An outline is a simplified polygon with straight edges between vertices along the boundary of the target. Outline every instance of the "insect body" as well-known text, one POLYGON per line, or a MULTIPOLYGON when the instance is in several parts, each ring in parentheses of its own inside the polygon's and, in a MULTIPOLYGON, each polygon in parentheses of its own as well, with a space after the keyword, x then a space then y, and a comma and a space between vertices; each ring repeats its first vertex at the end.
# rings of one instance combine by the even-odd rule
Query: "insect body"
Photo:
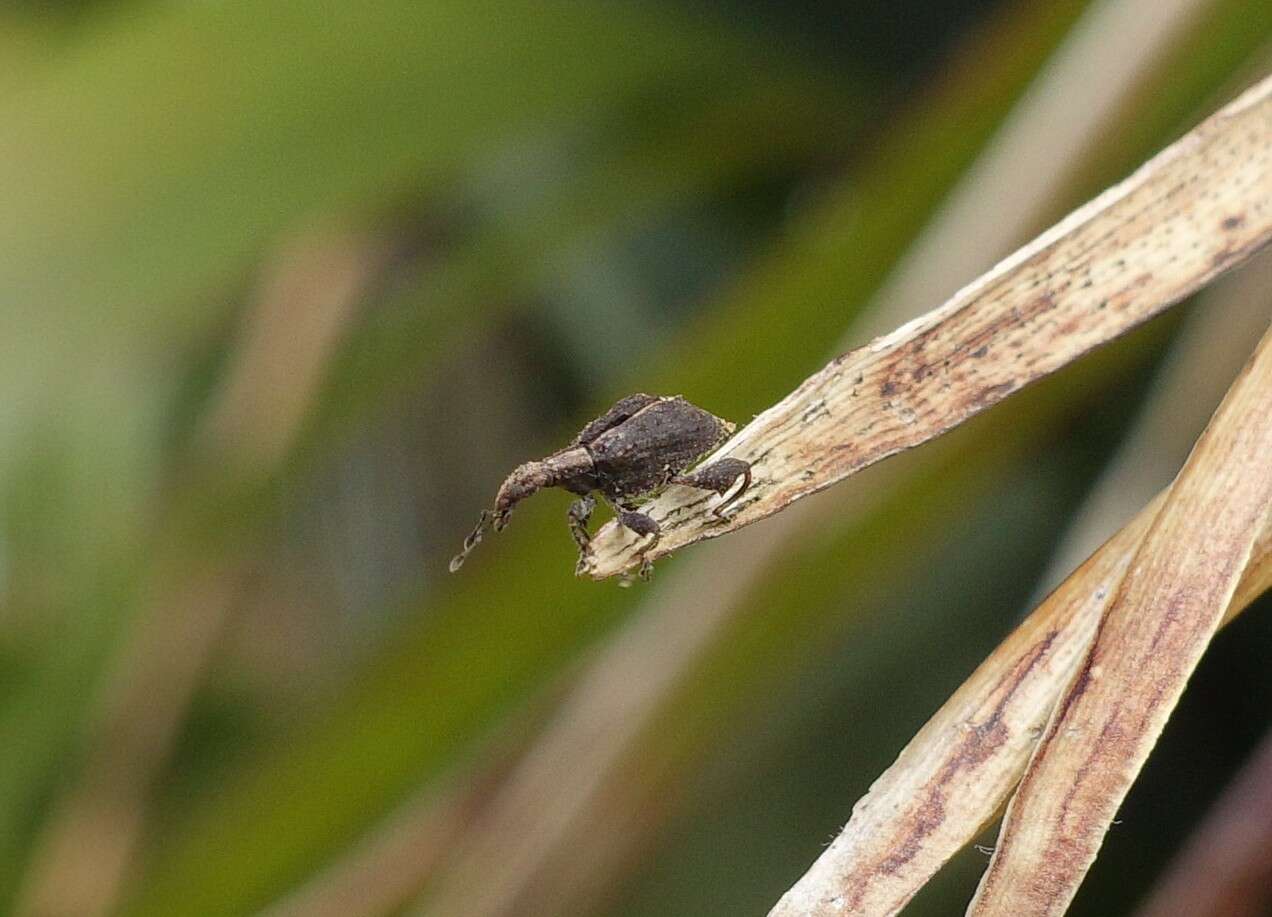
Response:
MULTIPOLYGON (((713 491, 723 496, 741 478, 741 486, 713 511, 718 516, 746 490, 751 479, 749 462, 726 457, 687 473, 683 473, 730 436, 735 426, 677 396, 663 398, 637 393, 619 401, 609 411, 587 424, 567 447, 539 461, 527 462, 513 471, 500 488, 492 511, 484 512, 475 529, 465 540, 462 552, 451 559, 450 570, 455 573, 479 542, 492 519, 496 532, 503 528, 516 504, 544 487, 560 487, 581 497, 569 507, 568 526, 580 550, 580 566, 585 561, 591 540, 586 525, 596 505, 595 492, 613 507, 621 525, 649 539, 643 548, 646 553, 659 539, 659 526, 653 518, 638 510, 638 503, 672 483, 713 491)), ((651 565, 643 560, 640 573, 647 578, 651 565)))

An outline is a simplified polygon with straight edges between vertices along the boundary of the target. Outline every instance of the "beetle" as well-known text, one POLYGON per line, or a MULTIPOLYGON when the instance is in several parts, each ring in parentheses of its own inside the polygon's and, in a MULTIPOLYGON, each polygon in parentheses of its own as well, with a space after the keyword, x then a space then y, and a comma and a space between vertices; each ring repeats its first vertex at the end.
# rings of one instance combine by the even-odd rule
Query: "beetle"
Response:
POLYGON ((740 487, 712 511, 717 518, 744 493, 751 483, 751 465, 744 460, 725 457, 684 474, 729 437, 736 427, 679 396, 656 396, 640 393, 621 399, 605 413, 585 425, 569 445, 543 459, 522 464, 507 477, 499 489, 492 510, 484 512, 448 568, 456 573, 493 521, 495 531, 503 530, 515 505, 543 488, 560 487, 580 497, 570 505, 567 516, 569 529, 580 550, 580 569, 586 560, 590 543, 587 523, 596 506, 595 492, 615 510, 619 524, 648 539, 641 552, 641 577, 648 578, 652 565, 644 556, 658 541, 660 532, 657 522, 637 507, 671 483, 725 494, 741 479, 740 487))

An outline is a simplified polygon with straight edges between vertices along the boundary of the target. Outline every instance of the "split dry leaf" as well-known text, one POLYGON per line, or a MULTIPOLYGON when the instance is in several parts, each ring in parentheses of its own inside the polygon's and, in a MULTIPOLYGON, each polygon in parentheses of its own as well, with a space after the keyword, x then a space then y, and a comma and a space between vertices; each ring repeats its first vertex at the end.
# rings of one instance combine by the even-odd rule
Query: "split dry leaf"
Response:
MULTIPOLYGON (((880 460, 934 438, 1159 313, 1257 251, 1272 238, 1272 77, 1268 77, 1141 167, 1136 173, 1083 206, 962 290, 937 309, 862 348, 841 355, 746 427, 711 458, 728 455, 752 462, 754 482, 725 522, 704 511, 715 497, 673 486, 644 508, 661 526, 661 538, 646 554, 651 561, 684 546, 753 523, 880 460)), ((611 522, 598 532, 582 571, 598 579, 638 567, 645 541, 611 522)))
POLYGON ((968 913, 974 915, 1061 914, 1068 908, 1120 804, 1150 752, 1238 586, 1272 507, 1272 479, 1267 458, 1272 455, 1272 332, 1268 333, 1201 437, 1142 540, 1099 625, 1092 646, 1056 708, 1008 809, 993 858, 968 913))
MULTIPOLYGON (((829 917, 833 915, 880 915, 897 913, 952 855, 972 841, 995 816, 1020 779, 1050 713, 1088 650, 1101 618, 1137 548, 1165 499, 1162 493, 1073 573, 989 656, 917 734, 856 805, 845 829, 771 911, 771 917, 829 917)), ((1231 620, 1272 585, 1272 528, 1266 526, 1224 619, 1231 620)))

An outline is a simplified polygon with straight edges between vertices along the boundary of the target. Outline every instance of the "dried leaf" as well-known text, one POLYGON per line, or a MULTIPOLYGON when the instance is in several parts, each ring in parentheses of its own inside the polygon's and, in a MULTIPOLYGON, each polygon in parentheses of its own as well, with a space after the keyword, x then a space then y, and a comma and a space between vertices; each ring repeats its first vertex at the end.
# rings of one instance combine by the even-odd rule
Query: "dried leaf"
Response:
MULTIPOLYGON (((956 294, 943 306, 865 347, 840 356, 751 423, 713 457, 728 455, 752 462, 754 483, 725 523, 704 509, 717 498, 674 486, 645 507, 661 527, 661 540, 647 553, 650 561, 691 543, 755 522, 881 459, 929 440, 1155 315, 1254 253, 1272 237, 1272 79, 1266 79, 1141 167, 1134 175, 1100 195, 956 294)), ((583 572, 600 579, 638 566, 644 540, 610 522, 597 534, 583 572)))
MULTIPOLYGON (((1138 546, 1165 498, 1163 493, 1152 502, 1056 589, 984 662, 924 726, 857 804, 845 829, 771 911, 771 917, 829 917, 833 915, 877 915, 897 913, 953 854, 968 844, 997 813, 1021 777, 1054 704, 1084 658, 1098 624, 1138 546)), ((1272 527, 1267 527, 1226 616, 1230 621, 1272 584, 1272 527)))
POLYGON ((1007 812, 997 848, 968 914, 978 915, 1063 914, 1096 854, 1117 809, 1147 757, 1236 590, 1272 507, 1272 478, 1267 461, 1272 452, 1272 335, 1270 331, 1198 442, 1149 529, 1098 628, 1094 643, 1057 707, 1007 812))

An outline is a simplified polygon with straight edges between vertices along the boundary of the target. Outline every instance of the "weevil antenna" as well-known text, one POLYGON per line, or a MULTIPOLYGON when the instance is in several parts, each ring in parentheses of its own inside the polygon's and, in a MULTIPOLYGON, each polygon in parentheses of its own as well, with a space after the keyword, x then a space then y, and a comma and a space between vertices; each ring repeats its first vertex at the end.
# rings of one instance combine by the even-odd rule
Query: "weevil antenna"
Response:
POLYGON ((453 557, 449 563, 449 571, 454 574, 461 568, 467 557, 481 541, 483 536, 489 525, 492 514, 488 511, 483 511, 476 526, 464 541, 462 551, 453 557))

